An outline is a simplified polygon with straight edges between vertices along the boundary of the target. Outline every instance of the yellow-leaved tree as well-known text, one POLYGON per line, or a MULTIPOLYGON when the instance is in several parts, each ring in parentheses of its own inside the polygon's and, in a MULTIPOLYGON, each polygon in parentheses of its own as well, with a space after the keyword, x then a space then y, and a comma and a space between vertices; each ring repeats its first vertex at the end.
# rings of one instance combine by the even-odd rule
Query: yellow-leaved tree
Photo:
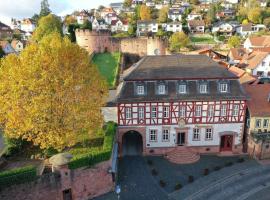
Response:
POLYGON ((143 20, 151 20, 151 12, 150 8, 145 5, 141 5, 140 8, 140 19, 143 20))
POLYGON ((62 38, 59 33, 53 33, 45 37, 38 43, 29 44, 20 55, 10 55, 1 60, 0 67, 0 121, 5 135, 9 138, 21 138, 25 140, 33 142, 34 145, 38 145, 42 149, 54 148, 60 150, 66 147, 73 146, 76 141, 76 136, 84 130, 93 130, 101 125, 102 121, 102 116, 100 110, 104 103, 107 95, 107 86, 105 82, 98 72, 95 66, 91 64, 87 52, 77 45, 72 43, 66 38, 62 38))

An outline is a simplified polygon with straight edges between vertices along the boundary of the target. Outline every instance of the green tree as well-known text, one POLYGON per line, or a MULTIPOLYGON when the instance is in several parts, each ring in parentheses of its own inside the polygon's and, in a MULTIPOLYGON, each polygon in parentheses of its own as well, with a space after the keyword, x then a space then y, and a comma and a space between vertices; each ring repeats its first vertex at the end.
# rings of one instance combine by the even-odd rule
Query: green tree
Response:
MULTIPOLYGON (((5 54, 1 46, 0 47, 0 59, 3 57, 4 57, 5 54)), ((1 61, 2 60, 0 60, 0 61, 1 61)), ((1 64, 1 63, 0 62, 0 64, 1 64)))
POLYGON ((41 8, 39 16, 39 18, 49 15, 51 13, 51 9, 50 11, 48 0, 42 0, 41 3, 41 8))
POLYGON ((197 5, 201 2, 198 0, 190 0, 190 3, 194 5, 197 5))
POLYGON ((166 33, 161 27, 156 34, 156 36, 161 37, 165 36, 166 34, 166 33))
POLYGON ((269 27, 270 25, 270 17, 268 17, 263 20, 263 24, 267 27, 269 27))
POLYGON ((240 37, 236 36, 231 36, 228 41, 228 46, 231 48, 235 48, 240 46, 241 45, 241 41, 240 37))
POLYGON ((86 20, 82 25, 81 28, 83 29, 87 29, 91 31, 92 31, 92 23, 90 21, 86 20))
POLYGON ((128 8, 131 7, 132 3, 132 0, 124 0, 124 7, 128 8))
POLYGON ((38 26, 34 32, 33 37, 34 40, 39 41, 45 36, 48 35, 53 32, 57 32, 61 34, 62 36, 62 24, 59 18, 56 16, 52 14, 50 14, 46 16, 41 18, 38 23, 38 26))
POLYGON ((190 44, 190 40, 188 36, 183 32, 177 32, 173 34, 169 40, 170 48, 171 51, 175 52, 179 52, 181 49, 182 48, 186 47, 190 44))
POLYGON ((158 19, 159 23, 163 23, 167 22, 168 18, 168 11, 169 11, 168 7, 163 7, 163 8, 159 10, 159 14, 158 19))
POLYGON ((80 27, 78 24, 72 24, 68 25, 68 34, 69 32, 68 37, 69 38, 71 42, 76 42, 76 39, 75 30, 80 27))
POLYGON ((131 24, 129 24, 128 30, 128 34, 131 36, 135 34, 135 29, 133 25, 131 24))
POLYGON ((101 126, 102 120, 102 116, 100 109, 104 104, 107 94, 107 85, 99 73, 97 69, 90 61, 88 53, 76 44, 72 43, 66 38, 62 38, 59 33, 53 33, 45 37, 38 43, 33 43, 27 46, 22 53, 18 55, 9 55, 2 60, 0 70, 0 104, 1 108, 0 115, 0 122, 5 135, 8 138, 22 139, 33 143, 43 149, 48 149, 53 148, 59 150, 72 146, 76 143, 76 139, 77 135, 86 130, 90 132, 101 126))

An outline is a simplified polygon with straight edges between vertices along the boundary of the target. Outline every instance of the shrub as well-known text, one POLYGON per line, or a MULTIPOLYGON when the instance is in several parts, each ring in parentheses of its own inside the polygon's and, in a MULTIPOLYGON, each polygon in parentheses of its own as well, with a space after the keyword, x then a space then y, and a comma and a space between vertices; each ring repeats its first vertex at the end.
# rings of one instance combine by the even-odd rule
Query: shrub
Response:
POLYGON ((153 161, 151 160, 147 160, 147 164, 151 166, 153 165, 153 161))
POLYGON ((236 161, 239 163, 241 163, 245 161, 245 159, 244 158, 240 158, 236 161))
POLYGON ((192 176, 188 176, 188 182, 191 183, 194 181, 194 177, 192 176))
POLYGON ((228 167, 233 165, 233 162, 228 162, 224 164, 226 165, 224 166, 228 167))
POLYGON ((205 176, 209 174, 209 169, 207 168, 204 169, 204 174, 205 176))
POLYGON ((5 138, 5 143, 7 147, 6 156, 11 156, 21 153, 26 146, 29 145, 29 142, 26 141, 19 138, 20 139, 9 138, 5 138))
POLYGON ((162 180, 160 180, 159 183, 161 187, 165 187, 166 186, 166 182, 162 180))
POLYGON ((219 171, 221 168, 220 166, 215 166, 214 169, 215 171, 219 171))
POLYGON ((23 167, 5 171, 0 173, 0 188, 4 188, 15 184, 20 184, 33 181, 37 178, 37 170, 35 166, 25 166, 27 167, 23 167))
POLYGON ((153 176, 157 176, 158 174, 157 170, 156 169, 152 169, 151 172, 153 176))
POLYGON ((177 183, 174 188, 176 190, 180 190, 182 188, 182 184, 181 183, 177 183))

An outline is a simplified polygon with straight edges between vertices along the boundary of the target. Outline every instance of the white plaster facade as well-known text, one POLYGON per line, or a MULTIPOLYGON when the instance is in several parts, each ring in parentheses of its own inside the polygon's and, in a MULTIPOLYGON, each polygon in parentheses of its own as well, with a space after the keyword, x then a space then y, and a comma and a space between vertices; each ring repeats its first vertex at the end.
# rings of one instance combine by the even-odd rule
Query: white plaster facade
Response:
POLYGON ((180 23, 168 23, 170 24, 166 24, 166 31, 171 32, 175 32, 173 33, 177 32, 181 32, 182 30, 182 24, 180 23))
POLYGON ((252 75, 256 76, 258 75, 262 77, 270 77, 270 54, 269 54, 262 60, 263 61, 259 63, 256 68, 250 71, 247 71, 252 73, 252 75))

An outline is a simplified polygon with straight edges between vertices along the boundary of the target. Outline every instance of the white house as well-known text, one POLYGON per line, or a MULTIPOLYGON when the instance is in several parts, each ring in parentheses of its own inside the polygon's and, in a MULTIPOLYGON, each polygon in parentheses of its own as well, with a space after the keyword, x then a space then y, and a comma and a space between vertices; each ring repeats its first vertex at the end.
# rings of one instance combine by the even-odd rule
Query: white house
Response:
POLYGON ((182 19, 182 10, 178 8, 174 9, 176 8, 171 8, 170 10, 169 8, 168 14, 168 18, 174 21, 178 20, 179 21, 183 20, 182 19))
POLYGON ((204 33, 205 27, 205 22, 202 20, 189 20, 188 23, 188 27, 190 32, 193 33, 204 33))
POLYGON ((252 52, 253 50, 253 49, 257 48, 270 47, 270 36, 251 36, 253 37, 249 37, 245 40, 244 45, 244 47, 247 51, 252 52))
POLYGON ((154 20, 140 20, 138 21, 137 22, 137 36, 145 36, 149 33, 157 33, 158 31, 158 23, 154 20))
POLYGON ((25 19, 24 18, 21 22, 21 26, 20 29, 28 33, 30 33, 34 32, 35 28, 36 28, 36 24, 35 23, 32 19, 28 18, 25 19))
POLYGON ((11 43, 12 48, 17 52, 21 52, 24 48, 24 44, 20 41, 15 39, 13 39, 11 43))
POLYGON ((235 29, 233 25, 229 23, 221 21, 222 22, 220 22, 213 24, 212 31, 212 33, 216 33, 223 34, 232 35, 235 31, 235 29))
POLYGON ((110 6, 117 14, 120 14, 123 9, 123 3, 121 2, 117 2, 119 3, 111 3, 110 6))
POLYGON ((118 20, 118 18, 116 14, 117 13, 108 13, 108 14, 103 17, 105 18, 103 18, 108 25, 111 24, 112 21, 118 20))
POLYGON ((190 13, 189 15, 188 13, 187 20, 187 21, 192 20, 193 20, 197 19, 202 20, 202 15, 200 14, 194 13, 190 13))
POLYGON ((92 30, 108 30, 108 26, 105 22, 104 20, 98 20, 95 18, 92 23, 92 30))
POLYGON ((82 25, 83 24, 87 21, 91 21, 91 17, 89 15, 86 11, 81 11, 76 17, 77 23, 82 25))
POLYGON ((128 22, 126 21, 117 20, 113 20, 111 23, 111 32, 117 32, 122 31, 127 32, 128 30, 128 22))
POLYGON ((262 30, 265 30, 266 28, 266 26, 262 24, 254 24, 254 25, 251 23, 246 24, 242 25, 236 29, 236 32, 242 36, 245 37, 252 34, 256 33, 262 30))
POLYGON ((181 32, 182 30, 182 26, 181 22, 174 22, 170 23, 167 23, 165 27, 165 30, 168 32, 175 32, 173 33, 177 32, 181 32))

